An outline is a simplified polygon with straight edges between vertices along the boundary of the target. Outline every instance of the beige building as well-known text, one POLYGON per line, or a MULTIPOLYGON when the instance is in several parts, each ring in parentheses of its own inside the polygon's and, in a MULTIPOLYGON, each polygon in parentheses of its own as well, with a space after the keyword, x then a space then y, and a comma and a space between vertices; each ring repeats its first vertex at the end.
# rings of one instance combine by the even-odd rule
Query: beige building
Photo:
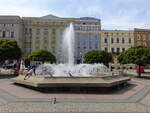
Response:
POLYGON ((137 46, 150 46, 150 29, 139 29, 135 28, 134 30, 135 44, 137 46))
POLYGON ((134 46, 134 31, 132 30, 102 30, 101 32, 100 30, 101 36, 101 50, 103 50, 114 53, 119 53, 126 50, 131 47, 134 46))
POLYGON ((67 25, 67 22, 62 19, 60 19, 52 15, 47 15, 49 16, 39 17, 23 17, 23 25, 24 31, 23 35, 25 40, 24 51, 24 55, 26 56, 30 54, 33 50, 46 50, 51 52, 58 58, 56 59, 61 59, 59 58, 60 56, 61 48, 60 46, 62 42, 62 38, 63 32, 67 25))
POLYGON ((99 31, 101 30, 101 23, 99 19, 91 18, 87 17, 79 18, 60 18, 53 15, 46 15, 48 16, 40 17, 23 17, 23 26, 24 30, 23 36, 25 40, 24 43, 24 55, 26 56, 30 54, 33 50, 39 50, 43 49, 49 51, 56 56, 58 62, 64 62, 65 60, 62 61, 62 59, 67 59, 65 54, 63 53, 62 52, 62 39, 64 31, 69 25, 72 22, 74 26, 75 34, 75 49, 74 53, 75 53, 74 59, 75 57, 75 62, 78 63, 82 62, 82 57, 85 52, 92 50, 100 50, 100 35, 99 31))
POLYGON ((0 16, 0 39, 4 39, 15 40, 19 43, 18 44, 20 47, 21 48, 23 49, 23 44, 22 29, 22 21, 20 17, 18 16, 0 16))
POLYGON ((65 59, 65 55, 62 52, 62 39, 65 28, 72 22, 74 26, 75 34, 75 52, 74 50, 75 56, 75 62, 78 63, 82 62, 82 58, 85 53, 92 50, 103 50, 114 53, 119 53, 126 50, 131 47, 137 45, 139 45, 150 46, 150 30, 146 29, 123 30, 101 30, 101 20, 99 19, 87 17, 77 18, 63 18, 57 17, 53 15, 46 15, 48 16, 38 17, 25 17, 21 18, 18 16, 0 16, 0 39, 5 39, 16 40, 21 48, 22 48, 24 55, 24 56, 28 56, 33 50, 45 50, 49 51, 56 56, 58 62, 64 62, 60 59, 65 59))

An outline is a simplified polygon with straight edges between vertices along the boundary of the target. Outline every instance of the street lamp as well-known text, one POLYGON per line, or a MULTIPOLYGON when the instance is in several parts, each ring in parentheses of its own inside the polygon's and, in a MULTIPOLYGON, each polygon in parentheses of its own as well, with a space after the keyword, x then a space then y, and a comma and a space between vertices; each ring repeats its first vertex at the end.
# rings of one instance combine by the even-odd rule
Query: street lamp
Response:
POLYGON ((82 64, 83 62, 83 54, 84 53, 80 52, 80 58, 82 64))

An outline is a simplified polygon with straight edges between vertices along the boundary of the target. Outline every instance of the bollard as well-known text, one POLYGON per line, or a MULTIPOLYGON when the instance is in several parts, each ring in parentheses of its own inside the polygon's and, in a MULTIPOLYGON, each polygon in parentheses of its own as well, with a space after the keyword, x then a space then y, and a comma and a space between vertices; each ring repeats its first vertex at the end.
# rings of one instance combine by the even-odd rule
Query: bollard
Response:
POLYGON ((54 97, 52 103, 55 104, 56 104, 56 97, 54 97))

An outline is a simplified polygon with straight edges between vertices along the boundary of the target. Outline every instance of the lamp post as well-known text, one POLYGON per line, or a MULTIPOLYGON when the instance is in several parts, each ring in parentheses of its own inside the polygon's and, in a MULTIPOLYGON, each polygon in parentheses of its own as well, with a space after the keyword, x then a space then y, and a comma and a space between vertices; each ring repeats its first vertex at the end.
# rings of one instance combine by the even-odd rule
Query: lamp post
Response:
POLYGON ((80 52, 80 58, 82 64, 83 62, 83 54, 84 53, 80 52))

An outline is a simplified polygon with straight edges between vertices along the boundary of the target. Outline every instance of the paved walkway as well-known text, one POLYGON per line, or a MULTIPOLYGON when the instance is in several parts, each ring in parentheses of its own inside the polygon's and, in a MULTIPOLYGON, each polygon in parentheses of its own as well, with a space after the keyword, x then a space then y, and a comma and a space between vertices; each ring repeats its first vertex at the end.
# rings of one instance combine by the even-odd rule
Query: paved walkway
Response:
POLYGON ((141 112, 150 113, 150 80, 140 79, 133 79, 128 87, 115 92, 113 92, 110 94, 58 94, 47 94, 32 90, 23 87, 17 86, 12 84, 9 79, 0 79, 0 112, 39 112, 75 112, 73 113, 81 112, 85 112, 83 113, 90 112, 108 113, 112 112, 113 113, 118 112, 127 113, 131 112, 135 113, 136 112, 140 113, 141 112), (55 101, 54 96, 55 98, 56 96, 56 104, 55 101))

